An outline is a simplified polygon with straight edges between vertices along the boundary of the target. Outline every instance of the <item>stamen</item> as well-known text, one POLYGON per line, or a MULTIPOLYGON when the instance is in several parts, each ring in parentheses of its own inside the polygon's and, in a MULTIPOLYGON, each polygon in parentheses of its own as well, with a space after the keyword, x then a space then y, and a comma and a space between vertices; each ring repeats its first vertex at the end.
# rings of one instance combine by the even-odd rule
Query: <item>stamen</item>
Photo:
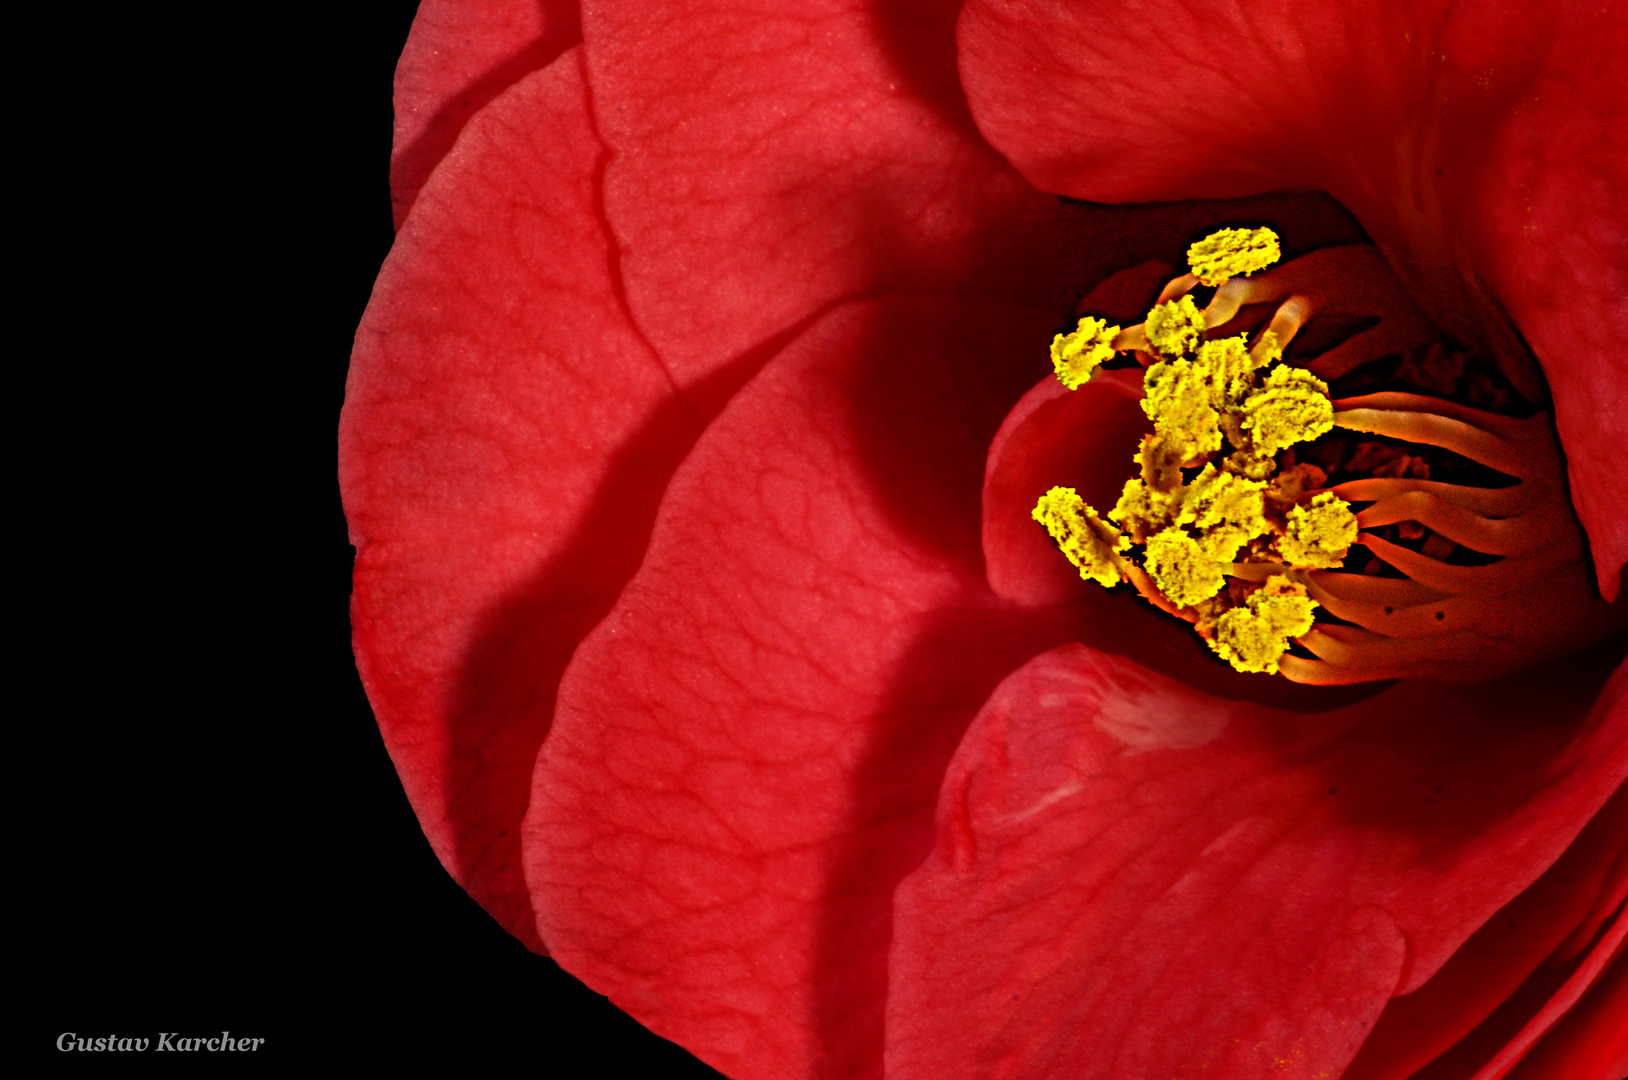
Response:
POLYGON ((1416 492, 1444 499, 1472 512, 1490 518, 1513 517, 1530 509, 1533 504, 1532 489, 1517 485, 1505 488, 1480 488, 1448 484, 1434 481, 1403 478, 1378 477, 1347 481, 1333 489, 1339 496, 1352 502, 1365 501, 1377 502, 1416 492))
MULTIPOLYGON (((1156 607, 1191 623, 1216 652, 1240 671, 1278 673, 1298 682, 1333 685, 1405 677, 1484 679, 1575 649, 1628 627, 1628 605, 1606 605, 1594 589, 1586 541, 1570 504, 1563 456, 1548 413, 1520 419, 1425 395, 1389 391, 1333 402, 1327 382, 1394 355, 1391 367, 1433 391, 1465 390, 1466 358, 1446 348, 1371 245, 1317 251, 1264 274, 1278 247, 1271 230, 1238 229, 1215 234, 1189 249, 1190 273, 1169 281, 1145 323, 1123 330, 1091 317, 1052 344, 1058 376, 1072 389, 1113 352, 1135 350, 1146 370, 1143 409, 1155 425, 1136 454, 1142 475, 1126 482, 1107 523, 1071 489, 1053 488, 1034 511, 1083 576, 1109 586, 1126 579, 1156 607), (1300 367, 1283 363, 1283 351, 1308 323, 1325 315, 1369 323, 1300 367), (1506 488, 1430 480, 1433 466, 1452 476, 1473 475, 1477 465, 1514 479, 1506 488), (1278 305, 1252 344, 1242 308, 1263 303, 1278 305), (1354 544, 1367 548, 1365 574, 1342 569, 1354 544), (1219 287, 1202 312, 1188 294, 1201 282, 1219 287), (1357 475, 1329 489, 1326 468, 1357 475), (1356 442, 1330 434, 1336 428, 1380 438, 1356 442), (1293 639, 1312 656, 1288 654, 1293 639), (1338 622, 1315 622, 1319 607, 1338 622), (1428 447, 1458 456, 1445 462, 1428 447)), ((1478 377, 1468 399, 1501 408, 1510 396, 1478 377)), ((1371 369, 1352 378, 1374 386, 1371 369)))
MULTIPOLYGON (((1389 614, 1394 610, 1428 603, 1446 598, 1447 594, 1438 592, 1407 578, 1387 578, 1351 573, 1330 573, 1320 572, 1307 575, 1307 583, 1312 595, 1321 603, 1326 596, 1344 605, 1368 605, 1389 614)), ((1336 611, 1338 617, 1347 618, 1336 611)))
POLYGON ((1296 567, 1330 568, 1340 566, 1347 552, 1357 537, 1360 517, 1353 517, 1348 504, 1330 492, 1320 492, 1308 504, 1294 506, 1287 514, 1287 534, 1278 540, 1278 549, 1296 567))
POLYGON ((1358 544, 1405 576, 1396 586, 1377 584, 1385 580, 1345 573, 1317 574, 1309 580, 1311 595, 1333 615, 1355 626, 1320 625, 1300 640, 1318 659, 1284 658, 1283 674, 1298 682, 1332 685, 1405 677, 1488 679, 1588 644, 1628 626, 1628 613, 1603 601, 1594 588, 1586 540, 1568 498, 1563 455, 1547 412, 1520 420, 1421 395, 1386 393, 1338 402, 1334 421, 1341 427, 1450 450, 1519 480, 1511 487, 1483 488, 1404 478, 1360 479, 1331 489, 1342 498, 1373 503, 1358 513, 1358 544), (1421 551, 1415 552, 1370 531, 1407 520, 1431 532, 1421 551), (1457 547, 1497 559, 1478 565, 1458 565, 1443 560, 1457 547))
POLYGON ((1325 352, 1306 366, 1321 378, 1332 381, 1371 361, 1430 343, 1439 333, 1412 301, 1373 246, 1364 244, 1319 250, 1296 259, 1263 275, 1233 279, 1219 289, 1204 312, 1207 326, 1224 330, 1245 305, 1276 303, 1280 306, 1269 325, 1286 348, 1304 325, 1316 317, 1378 317, 1378 323, 1325 352))
POLYGON ((1357 515, 1356 522, 1361 528, 1370 529, 1405 521, 1414 521, 1459 545, 1490 555, 1504 556, 1521 554, 1539 545, 1544 539, 1542 532, 1529 528, 1520 518, 1503 519, 1486 517, 1433 492, 1413 491, 1376 502, 1357 515))
POLYGON ((1315 661, 1287 655, 1281 663, 1281 673, 1293 681, 1315 685, 1348 685, 1354 683, 1413 677, 1431 677, 1454 669, 1455 663, 1473 652, 1478 643, 1474 636, 1466 633, 1456 633, 1425 640, 1387 637, 1356 627, 1320 623, 1297 641, 1316 656, 1315 661))
MULTIPOLYGON (((1314 580, 1308 587, 1312 596, 1334 616, 1380 635, 1398 638, 1434 637, 1457 632, 1486 617, 1488 602, 1458 597, 1439 596, 1429 602, 1404 606, 1349 603, 1324 589, 1314 580)), ((1333 575, 1352 578, 1357 575, 1333 575)))
POLYGON ((1113 356, 1116 350, 1113 343, 1121 328, 1117 326, 1111 326, 1104 320, 1087 316, 1080 319, 1074 332, 1055 335, 1051 347, 1051 356, 1058 379, 1071 391, 1090 379, 1098 367, 1113 356))
POLYGON ((1202 340, 1206 327, 1206 319, 1196 306, 1190 296, 1184 295, 1177 300, 1159 304, 1150 311, 1144 324, 1145 341, 1158 353, 1167 358, 1179 357, 1196 349, 1202 340))
POLYGON ((1102 520, 1079 496, 1076 489, 1058 486, 1051 489, 1041 499, 1032 512, 1033 519, 1044 525, 1065 556, 1078 568, 1083 579, 1095 581, 1106 587, 1117 585, 1122 578, 1118 553, 1128 548, 1131 543, 1117 529, 1102 520))
POLYGON ((1547 418, 1534 425, 1531 421, 1505 417, 1418 395, 1390 392, 1341 400, 1333 421, 1342 428, 1442 447, 1504 473, 1524 479, 1523 468, 1541 468, 1537 459, 1545 455, 1547 418))
POLYGON ((1191 245, 1186 253, 1193 275, 1205 286, 1224 286, 1231 277, 1251 274, 1276 264, 1281 256, 1278 236, 1269 228, 1251 229, 1223 229, 1191 245))
MULTIPOLYGON (((1283 350, 1276 334, 1268 330, 1251 346, 1247 334, 1205 341, 1206 318, 1186 293, 1156 305, 1143 326, 1115 334, 1098 320, 1082 323, 1078 339, 1060 334, 1053 344, 1054 364, 1065 384, 1074 385, 1067 360, 1083 349, 1150 345, 1163 359, 1148 357, 1142 406, 1156 428, 1138 448, 1141 476, 1127 481, 1109 517, 1126 531, 1113 530, 1070 489, 1053 488, 1033 511, 1083 576, 1110 585, 1124 578, 1158 607, 1188 621, 1239 670, 1274 672, 1292 634, 1307 630, 1316 602, 1288 574, 1341 563, 1358 528, 1347 503, 1319 489, 1327 478, 1320 468, 1289 464, 1277 477, 1277 452, 1330 430, 1334 413, 1326 384, 1310 373, 1280 364, 1283 350), (1262 564, 1287 573, 1258 576, 1251 571, 1262 564), (1236 560, 1247 545, 1252 552, 1241 575, 1236 560), (1233 452, 1217 465, 1224 445, 1233 452)), ((1241 273, 1261 268, 1261 247, 1276 247, 1275 234, 1261 230, 1219 238, 1209 255, 1241 273)), ((1191 288, 1198 278, 1177 279, 1191 288)))
POLYGON ((1169 528, 1151 537, 1146 546, 1145 569, 1161 592, 1180 607, 1192 607, 1214 596, 1225 586, 1225 576, 1231 561, 1213 558, 1196 539, 1179 528, 1169 528))
POLYGON ((1210 372, 1188 360, 1179 359, 1157 364, 1148 369, 1144 378, 1143 410, 1179 455, 1183 464, 1217 452, 1221 447, 1220 415, 1210 404, 1210 372))
POLYGON ((1472 591, 1501 590, 1515 587, 1530 570, 1553 569, 1507 560, 1482 566, 1465 566, 1455 565, 1393 543, 1368 532, 1360 532, 1356 541, 1385 563, 1428 588, 1450 595, 1461 595, 1472 591))
POLYGON ((1202 534, 1208 554, 1220 561, 1231 563, 1242 545, 1268 531, 1268 523, 1264 515, 1266 483, 1218 471, 1211 463, 1183 489, 1174 524, 1192 526, 1202 534))
POLYGON ((1290 639, 1300 637, 1312 629, 1316 603, 1307 597, 1305 588, 1283 576, 1274 576, 1267 579, 1265 586, 1250 596, 1246 607, 1228 610, 1217 619, 1214 634, 1214 649, 1237 670, 1245 672, 1271 673, 1279 670, 1280 663, 1291 658, 1286 656, 1290 639))
POLYGON ((1296 443, 1314 439, 1332 430, 1334 414, 1326 384, 1308 371, 1287 366, 1278 366, 1271 371, 1263 386, 1245 401, 1242 427, 1249 434, 1253 448, 1259 453, 1273 454, 1296 443))

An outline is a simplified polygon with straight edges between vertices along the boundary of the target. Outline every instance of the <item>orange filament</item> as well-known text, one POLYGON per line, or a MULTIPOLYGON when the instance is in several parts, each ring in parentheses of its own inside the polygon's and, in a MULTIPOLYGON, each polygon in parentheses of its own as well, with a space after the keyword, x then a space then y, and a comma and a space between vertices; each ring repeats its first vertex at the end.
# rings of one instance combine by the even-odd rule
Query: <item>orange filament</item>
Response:
POLYGON ((1489 678, 1568 652, 1624 628, 1624 612, 1604 603, 1595 589, 1586 539, 1569 500, 1562 452, 1548 412, 1517 420, 1417 394, 1381 393, 1336 402, 1335 426, 1441 447, 1519 480, 1514 486, 1490 489, 1404 478, 1350 480, 1331 489, 1339 498, 1372 504, 1357 513, 1362 530, 1412 520, 1455 546, 1498 559, 1481 565, 1457 565, 1395 544, 1364 530, 1355 542, 1406 576, 1392 580, 1336 571, 1308 574, 1311 594, 1329 613, 1351 625, 1320 624, 1299 640, 1317 659, 1285 656, 1281 672, 1296 682, 1331 685, 1404 677, 1474 680, 1489 678))
MULTIPOLYGON (((1438 337, 1438 332, 1398 282, 1375 247, 1363 244, 1318 250, 1255 276, 1233 278, 1217 290, 1203 313, 1208 331, 1224 331, 1246 304, 1278 303, 1277 311, 1267 325, 1280 348, 1286 348, 1303 327, 1316 316, 1377 317, 1377 324, 1353 335, 1305 366, 1323 380, 1334 380, 1368 362, 1424 345, 1438 337)), ((1118 351, 1136 350, 1145 367, 1159 358, 1149 352, 1144 326, 1138 325, 1120 331, 1113 344, 1118 351)), ((1196 275, 1188 274, 1170 280, 1156 300, 1161 304, 1186 295, 1201 283, 1196 275)))

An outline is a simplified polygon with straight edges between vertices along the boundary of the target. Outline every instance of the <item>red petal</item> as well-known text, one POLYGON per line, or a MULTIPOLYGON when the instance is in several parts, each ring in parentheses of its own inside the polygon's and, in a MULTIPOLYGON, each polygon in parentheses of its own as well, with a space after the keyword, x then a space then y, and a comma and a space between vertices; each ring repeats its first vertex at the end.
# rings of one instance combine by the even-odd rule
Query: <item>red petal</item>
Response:
POLYGON ((1486 336, 1477 290, 1486 288, 1512 317, 1544 366, 1555 400, 1558 427, 1570 452, 1574 499, 1591 539, 1603 592, 1612 598, 1628 548, 1628 460, 1617 450, 1628 412, 1628 328, 1620 300, 1628 281, 1628 236, 1618 204, 1628 181, 1628 158, 1615 134, 1628 101, 1628 78, 1614 59, 1628 46, 1628 24, 1606 5, 1322 3, 1307 0, 1224 10, 1151 0, 1075 5, 1054 0, 968 0, 960 26, 963 79, 981 129, 1038 187, 1082 198, 1117 202, 1233 195, 1271 189, 1322 188, 1342 200, 1414 278, 1421 299, 1461 338, 1486 336))
POLYGON ((1511 1080, 1617 1080, 1628 1075, 1628 1009, 1628 962, 1620 945, 1609 968, 1581 1000, 1567 1011, 1508 1075, 1511 1080))
POLYGON ((701 426, 626 320, 610 275, 608 243, 595 209, 595 170, 603 151, 590 129, 577 54, 567 53, 548 69, 526 78, 471 121, 457 148, 426 187, 381 273, 358 336, 341 427, 341 482, 357 557, 353 617, 358 664, 402 783, 436 851, 453 876, 509 930, 536 948, 540 945, 519 867, 519 832, 537 749, 548 728, 557 680, 579 638, 602 617, 637 564, 663 485, 701 426))
POLYGON ((901 299, 845 305, 816 322, 731 401, 672 481, 646 561, 611 615, 582 645, 562 685, 557 722, 541 757, 527 830, 528 870, 543 930, 559 963, 658 1033, 678 1041, 735 1078, 879 1076, 892 886, 931 845, 931 808, 954 742, 991 688, 1016 665, 1066 636, 1066 628, 1004 611, 985 590, 977 546, 982 453, 1007 407, 1036 374, 1049 316, 975 302, 901 299))
POLYGON ((1499 1080, 1513 1072, 1532 1080, 1620 1080, 1621 1072, 1597 1072, 1592 1068, 1550 1071, 1544 1065, 1558 1061, 1584 1062, 1621 1056, 1622 1014, 1602 1025, 1600 1017, 1588 1015, 1595 1007, 1584 1003, 1613 993, 1610 971, 1620 959, 1628 926, 1620 920, 1620 910, 1584 956, 1559 968, 1546 965, 1532 974, 1491 1016, 1446 1053, 1412 1076, 1410 1080, 1499 1080), (1575 1010, 1582 1010, 1577 1020, 1569 1024, 1564 1021, 1575 1010), (1536 1057, 1529 1065, 1527 1059, 1536 1051, 1536 1057), (1599 983, 1599 993, 1589 993, 1599 983))
POLYGON ((484 0, 476 5, 459 0, 421 0, 395 74, 394 102, 395 124, 390 177, 395 225, 399 228, 433 169, 449 151, 470 117, 525 76, 547 66, 563 51, 580 41, 580 22, 576 0, 484 0))
POLYGON ((852 0, 815 0, 790 6, 779 0, 692 0, 654 5, 638 0, 609 0, 589 6, 583 20, 599 130, 614 153, 606 173, 605 206, 619 238, 630 303, 640 326, 682 379, 696 360, 735 356, 793 330, 828 306, 854 296, 915 289, 977 292, 1028 302, 1061 301, 1056 201, 1031 189, 976 135, 955 77, 954 0, 915 0, 883 6, 852 0))
POLYGON ((969 730, 945 781, 935 853, 898 890, 888 1020, 890 1077, 1077 1078, 1203 1074, 1218 1077, 1339 1075, 1393 993, 1410 993, 1432 976, 1475 929, 1551 864, 1628 773, 1628 670, 1590 710, 1604 673, 1600 653, 1505 684, 1468 689, 1405 683, 1348 708, 1309 717, 1209 698, 1119 659, 1071 645, 1038 658, 1002 685, 969 730))
MULTIPOLYGON (((1628 73, 1620 59, 1628 48, 1628 20, 1608 5, 1601 8, 1605 23, 1543 11, 1544 33, 1527 57, 1517 46, 1516 67, 1529 81, 1501 87, 1503 98, 1513 101, 1508 116, 1486 126, 1485 168, 1443 194, 1444 202, 1458 212, 1449 219, 1449 234, 1468 248, 1466 259, 1494 295, 1502 299, 1548 375, 1560 434, 1567 449, 1572 496, 1591 541, 1603 593, 1613 599, 1628 550, 1628 455, 1622 450, 1628 419, 1628 218, 1623 212, 1623 193, 1628 190, 1628 148, 1618 134, 1628 113, 1628 73)), ((1509 67, 1508 46, 1458 74, 1459 83, 1474 86, 1495 63, 1509 67)), ((1535 10, 1516 5, 1512 11, 1517 33, 1526 34, 1535 10)), ((1472 161, 1480 143, 1471 141, 1460 154, 1472 161)))
MULTIPOLYGON (((1621 905, 1621 881, 1611 879, 1628 850, 1628 788, 1620 788, 1555 865, 1511 903, 1487 920, 1429 982, 1414 992, 1391 1001, 1342 1080, 1406 1080, 1467 1035, 1502 1006, 1574 930, 1586 930, 1585 945, 1595 936, 1601 922, 1590 912, 1590 904, 1606 902, 1601 918, 1621 905)), ((1522 1016, 1504 1040, 1517 1033, 1528 1016, 1522 1016)), ((1485 1061, 1486 1051, 1477 1058, 1472 1051, 1470 1061, 1485 1061)))

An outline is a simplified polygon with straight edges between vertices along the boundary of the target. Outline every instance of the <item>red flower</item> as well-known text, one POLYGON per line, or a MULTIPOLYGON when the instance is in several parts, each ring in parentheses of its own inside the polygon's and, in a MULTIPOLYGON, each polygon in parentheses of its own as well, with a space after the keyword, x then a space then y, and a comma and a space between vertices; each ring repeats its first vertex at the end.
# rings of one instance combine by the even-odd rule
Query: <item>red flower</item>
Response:
POLYGON ((951 4, 596 4, 577 19, 568 4, 424 2, 398 78, 398 239, 360 331, 342 429, 342 480, 358 553, 354 613, 359 667, 415 810, 446 867, 500 922, 651 1027, 737 1077, 1026 1077, 1333 1076, 1372 1077, 1465 1076, 1539 1047, 1523 1068, 1609 1069, 1628 995, 1620 915, 1628 877, 1628 682, 1609 644, 1517 680, 1467 689, 1405 683, 1360 701, 1218 670, 1129 597, 1026 603, 991 588, 981 541, 986 453, 1007 412, 1047 368, 1044 344, 1081 293, 1108 271, 1168 252, 1229 214, 1276 217, 1304 247, 1349 238, 1350 223, 1314 199, 1118 210, 1064 205, 1039 189, 1101 200, 1213 198, 1288 187, 1331 190, 1405 263, 1444 319, 1501 302, 1544 363, 1601 581, 1613 592, 1628 545, 1624 458, 1607 452, 1625 413, 1622 228, 1611 212, 1625 176, 1609 123, 1626 98, 1603 65, 1625 36, 1619 21, 1545 8, 1541 27, 1512 7, 1476 15, 1299 7, 1196 19, 1177 6, 971 4, 962 17, 959 83, 951 4))

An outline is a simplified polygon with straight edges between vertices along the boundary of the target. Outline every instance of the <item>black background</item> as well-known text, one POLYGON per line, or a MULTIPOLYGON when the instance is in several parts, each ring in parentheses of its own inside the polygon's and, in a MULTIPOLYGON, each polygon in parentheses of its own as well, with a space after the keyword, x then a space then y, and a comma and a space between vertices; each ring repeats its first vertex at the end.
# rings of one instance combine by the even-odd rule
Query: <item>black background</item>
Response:
POLYGON ((42 732, 41 750, 18 755, 25 841, 42 846, 17 883, 39 914, 17 930, 44 960, 20 975, 37 1049, 56 1060, 59 1034, 264 1036, 259 1061, 414 1060, 445 1055, 465 1065, 509 1058, 533 1076, 717 1077, 503 932, 441 869, 413 818, 373 721, 351 661, 347 610, 351 561, 335 477, 335 432, 352 336, 392 237, 387 186, 391 74, 417 4, 374 1, 203 25, 182 14, 98 29, 82 101, 64 99, 40 136, 60 151, 62 187, 39 196, 63 222, 40 257, 40 294, 58 345, 29 370, 40 378, 19 394, 29 428, 20 497, 38 526, 22 564, 53 569, 21 578, 40 593, 14 675, 45 704, 20 706, 16 730, 42 732))

